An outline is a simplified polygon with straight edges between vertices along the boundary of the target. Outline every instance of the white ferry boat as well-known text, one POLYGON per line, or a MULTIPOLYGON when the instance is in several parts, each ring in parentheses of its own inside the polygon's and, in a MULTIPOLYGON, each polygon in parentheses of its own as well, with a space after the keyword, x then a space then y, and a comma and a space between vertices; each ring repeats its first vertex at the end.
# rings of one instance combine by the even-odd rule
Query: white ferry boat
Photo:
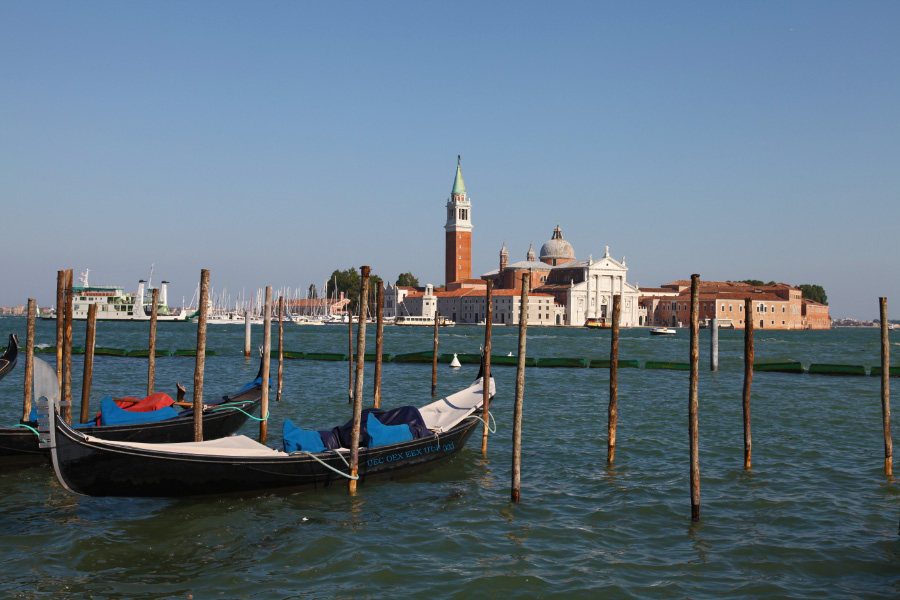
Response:
MULTIPOLYGON (((395 325, 402 326, 429 326, 433 327, 435 324, 434 316, 397 316, 394 322, 395 325)), ((455 325, 455 322, 444 316, 438 316, 438 325, 442 327, 455 325)))
MULTIPOLYGON (((88 282, 89 268, 79 276, 80 286, 73 286, 73 319, 78 320, 87 320, 89 307, 93 304, 98 305, 97 320, 150 320, 151 305, 152 299, 145 298, 145 292, 152 298, 152 288, 148 285, 146 289, 144 280, 139 281, 136 294, 126 293, 122 286, 91 286, 88 282)), ((157 308, 157 321, 183 321, 187 318, 177 309, 173 311, 167 305, 167 281, 160 283, 160 290, 157 308)), ((40 316, 45 319, 56 319, 56 311, 52 310, 40 316)))

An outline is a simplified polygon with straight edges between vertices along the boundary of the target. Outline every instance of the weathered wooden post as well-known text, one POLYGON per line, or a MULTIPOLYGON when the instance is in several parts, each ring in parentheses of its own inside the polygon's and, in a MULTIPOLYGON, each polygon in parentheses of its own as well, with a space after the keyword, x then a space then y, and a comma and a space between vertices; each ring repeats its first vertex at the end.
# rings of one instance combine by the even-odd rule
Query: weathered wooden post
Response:
POLYGON ((437 377, 438 351, 439 322, 440 318, 439 312, 435 309, 434 318, 433 343, 432 377, 431 386, 431 396, 435 397, 436 393, 437 377))
POLYGON ((95 346, 97 315, 98 305, 93 303, 89 305, 87 320, 84 352, 84 357, 81 407, 80 422, 85 424, 89 419, 89 404, 90 392, 92 381, 92 374, 95 346))
POLYGON ((62 399, 64 401, 63 405, 63 417, 67 424, 71 425, 72 421, 72 372, 72 346, 73 324, 73 271, 70 269, 66 271, 65 300, 65 316, 63 354, 64 392, 62 399))
POLYGON ((483 362, 484 367, 483 374, 483 414, 484 420, 482 440, 482 454, 486 456, 487 450, 487 443, 489 431, 490 409, 491 354, 492 332, 492 292, 493 282, 488 280, 486 286, 485 332, 483 362))
POLYGON ((28 302, 26 353, 24 391, 23 414, 22 421, 28 421, 30 415, 33 390, 34 356, 34 345, 36 310, 36 299, 29 298, 28 302))
POLYGON ((383 279, 379 284, 376 301, 376 334, 374 388, 374 408, 380 408, 381 396, 381 386, 383 343, 384 292, 383 279))
POLYGON ((879 297, 881 328, 881 397, 883 421, 885 454, 885 475, 892 476, 892 440, 890 426, 890 396, 889 392, 890 360, 888 318, 886 297, 879 297))
POLYGON ((621 310, 621 295, 613 296, 610 362, 609 402, 608 413, 608 454, 607 461, 610 466, 614 462, 617 424, 617 398, 618 386, 617 382, 618 364, 620 314, 621 310))
POLYGON ((284 358, 283 349, 283 327, 284 305, 284 297, 280 295, 279 300, 278 320, 279 324, 278 341, 278 360, 277 383, 276 402, 280 402, 282 393, 283 381, 283 362, 284 358))
POLYGON ((63 344, 65 317, 65 294, 66 270, 61 270, 57 272, 57 290, 56 313, 56 370, 59 387, 59 398, 63 400, 63 344))
POLYGON ((367 314, 368 294, 370 270, 370 266, 361 266, 361 286, 359 302, 359 321, 357 331, 357 351, 356 374, 354 390, 353 415, 353 425, 351 435, 351 447, 350 470, 352 479, 349 480, 349 490, 351 494, 356 492, 358 471, 360 434, 361 424, 362 401, 365 347, 366 343, 365 334, 365 323, 367 314))
POLYGON ((193 409, 194 441, 203 441, 203 386, 205 363, 206 335, 209 295, 209 279, 210 273, 208 269, 201 269, 198 324, 193 396, 193 409))
POLYGON ((712 318, 710 321, 710 370, 714 372, 718 370, 719 329, 718 324, 718 319, 712 318))
POLYGON ((159 288, 152 290, 152 297, 151 301, 152 305, 151 311, 149 344, 148 355, 148 381, 147 396, 154 394, 155 372, 156 331, 157 327, 158 310, 159 288))
POLYGON ((691 279, 690 370, 689 403, 690 468, 691 508, 691 521, 700 521, 699 455, 698 406, 699 350, 699 274, 692 274, 691 279))
POLYGON ((250 311, 245 309, 244 314, 245 320, 244 343, 244 357, 251 357, 251 318, 250 311))
POLYGON ((754 352, 752 306, 752 299, 746 297, 744 307, 745 318, 744 323, 744 377, 742 401, 743 405, 744 437, 744 469, 751 469, 751 451, 752 447, 750 401, 753 374, 754 352))
POLYGON ((517 369, 513 424, 512 478, 511 500, 518 503, 520 499, 521 473, 521 437, 524 391, 525 361, 526 339, 528 315, 528 292, 530 284, 530 273, 525 272, 523 275, 520 305, 517 369))
POLYGON ((272 286, 266 286, 265 293, 264 324, 263 331, 262 382, 261 415, 259 439, 260 443, 265 444, 267 437, 267 423, 269 415, 269 405, 268 401, 269 395, 271 344, 272 293, 272 286))

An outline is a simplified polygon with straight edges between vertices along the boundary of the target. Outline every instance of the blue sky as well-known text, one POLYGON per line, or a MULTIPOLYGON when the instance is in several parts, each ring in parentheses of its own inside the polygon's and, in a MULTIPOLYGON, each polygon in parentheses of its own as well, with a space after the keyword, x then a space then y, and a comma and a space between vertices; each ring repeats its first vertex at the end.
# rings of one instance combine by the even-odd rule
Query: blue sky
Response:
POLYGON ((759 279, 824 285, 835 317, 874 318, 879 295, 900 307, 897 231, 900 226, 900 78, 898 74, 900 2, 380 3, 356 2, 6 2, 0 3, 0 221, 5 239, 0 305, 54 302, 56 270, 91 268, 93 284, 123 284, 133 290, 155 262, 154 281, 170 280, 170 305, 193 293, 201 268, 209 268, 216 290, 320 286, 332 271, 367 264, 387 280, 409 270, 423 283, 443 284, 443 224, 458 153, 472 207, 474 275, 494 269, 504 240, 514 262, 549 239, 557 222, 579 258, 610 252, 627 258, 630 282, 651 287, 699 273, 703 279, 759 279))

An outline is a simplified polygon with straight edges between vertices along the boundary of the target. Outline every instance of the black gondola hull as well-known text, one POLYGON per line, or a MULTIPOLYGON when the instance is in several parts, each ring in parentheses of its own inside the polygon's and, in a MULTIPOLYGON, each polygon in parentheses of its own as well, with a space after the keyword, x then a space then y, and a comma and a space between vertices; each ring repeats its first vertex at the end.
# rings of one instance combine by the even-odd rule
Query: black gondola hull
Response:
MULTIPOLYGON (((173 443, 194 441, 193 411, 188 409, 175 418, 151 423, 87 427, 77 429, 85 434, 108 440, 150 443, 173 443)), ((203 439, 216 439, 234 434, 248 419, 248 414, 261 402, 262 386, 258 384, 224 398, 219 402, 228 402, 229 408, 205 411, 203 417, 203 439)), ((0 470, 8 470, 50 463, 50 450, 39 448, 38 436, 24 427, 0 427, 0 470)))
MULTIPOLYGON (((267 457, 245 457, 203 456, 124 447, 104 444, 102 440, 89 440, 63 425, 57 424, 54 434, 58 476, 67 488, 76 493, 93 496, 169 497, 245 494, 280 491, 298 491, 347 484, 347 477, 335 472, 307 454, 298 454, 267 457)), ((359 456, 359 482, 364 482, 405 477, 434 467, 455 455, 463 448, 472 432, 481 421, 469 418, 450 430, 437 436, 375 448, 361 448, 359 456)), ((315 455, 323 462, 342 473, 348 473, 349 469, 342 458, 334 451, 315 455)), ((349 450, 342 454, 349 461, 349 450)))
POLYGON ((16 367, 19 350, 18 337, 14 334, 9 334, 9 343, 3 355, 0 355, 0 380, 4 377, 16 367))

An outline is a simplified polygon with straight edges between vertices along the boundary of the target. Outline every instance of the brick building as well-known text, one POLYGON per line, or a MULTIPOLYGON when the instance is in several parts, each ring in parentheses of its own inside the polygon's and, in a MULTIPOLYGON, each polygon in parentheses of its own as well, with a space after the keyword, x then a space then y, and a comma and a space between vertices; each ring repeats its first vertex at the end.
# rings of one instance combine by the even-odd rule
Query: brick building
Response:
MULTIPOLYGON (((752 301, 752 316, 756 329, 796 330, 805 329, 830 329, 830 320, 827 306, 802 298, 802 292, 797 288, 782 283, 766 286, 754 286, 737 282, 700 281, 699 316, 702 325, 707 325, 712 318, 718 319, 720 328, 743 328, 747 316, 744 311, 744 301, 749 297, 752 301)), ((691 297, 690 293, 691 281, 681 280, 655 288, 645 289, 640 299, 641 306, 646 310, 648 324, 663 326, 687 326, 690 320, 691 297)))

